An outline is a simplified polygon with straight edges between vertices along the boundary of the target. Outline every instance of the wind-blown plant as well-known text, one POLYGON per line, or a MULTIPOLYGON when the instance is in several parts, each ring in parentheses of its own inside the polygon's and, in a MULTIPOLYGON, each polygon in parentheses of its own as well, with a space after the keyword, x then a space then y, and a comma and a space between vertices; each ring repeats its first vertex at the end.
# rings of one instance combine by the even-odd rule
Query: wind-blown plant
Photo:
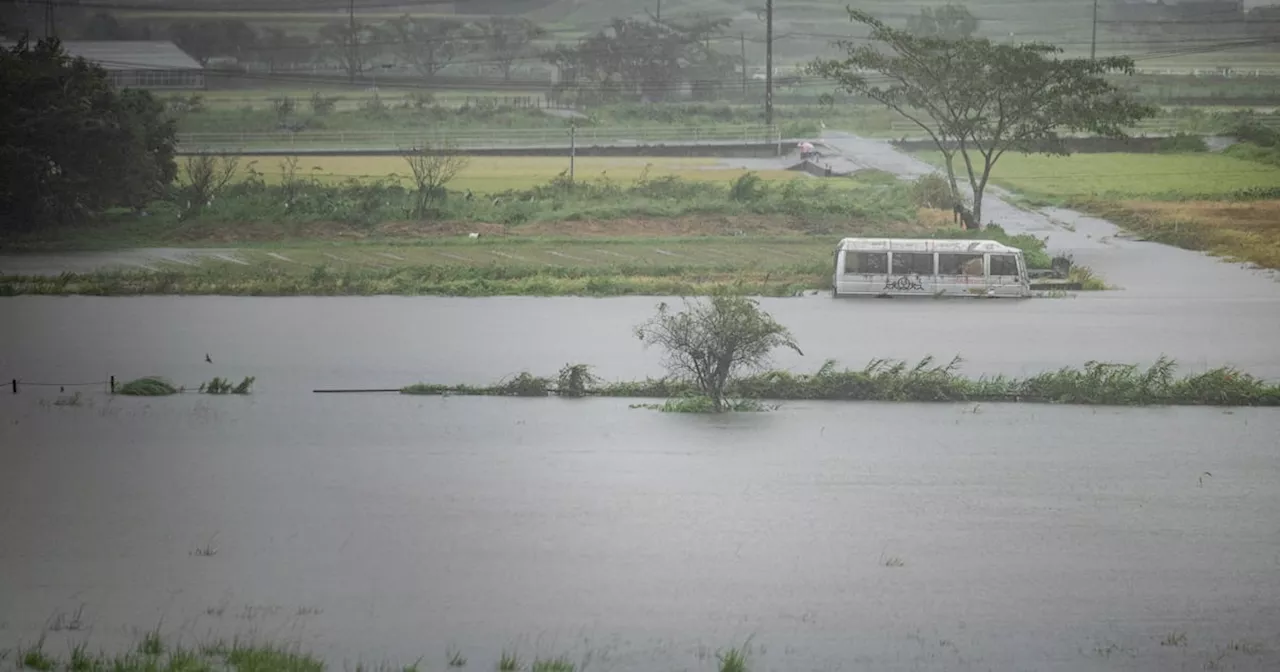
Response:
POLYGON ((739 374, 764 368, 769 363, 771 352, 777 348, 786 347, 803 354, 788 330, 759 308, 758 303, 746 297, 717 294, 704 300, 686 301, 686 310, 674 313, 666 303, 659 304, 657 315, 635 328, 635 335, 647 346, 657 346, 665 350, 664 364, 673 377, 688 381, 710 400, 716 413, 726 410, 726 386, 739 374))

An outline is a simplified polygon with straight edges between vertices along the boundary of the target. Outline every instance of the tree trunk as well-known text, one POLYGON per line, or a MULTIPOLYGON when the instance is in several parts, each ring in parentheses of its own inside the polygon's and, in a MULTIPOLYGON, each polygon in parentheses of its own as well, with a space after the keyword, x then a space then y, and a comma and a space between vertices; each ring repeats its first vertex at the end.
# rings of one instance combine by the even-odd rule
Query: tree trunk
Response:
POLYGON ((954 159, 954 152, 944 152, 945 164, 952 197, 954 201, 953 206, 963 204, 954 169, 953 161, 954 159))
POLYGON ((982 216, 982 205, 984 185, 975 184, 973 187, 973 212, 974 225, 977 230, 982 230, 984 227, 982 216))

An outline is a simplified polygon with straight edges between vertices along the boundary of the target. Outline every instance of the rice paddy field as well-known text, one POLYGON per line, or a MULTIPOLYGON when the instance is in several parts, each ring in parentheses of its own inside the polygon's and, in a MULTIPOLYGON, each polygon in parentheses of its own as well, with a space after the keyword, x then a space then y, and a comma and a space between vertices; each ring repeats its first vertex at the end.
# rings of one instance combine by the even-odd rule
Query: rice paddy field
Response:
MULTIPOLYGON (((589 157, 575 159, 575 177, 579 180, 607 180, 630 183, 644 176, 651 178, 674 177, 696 181, 731 182, 749 170, 750 160, 705 158, 589 157)), ((547 183, 569 169, 568 157, 471 157, 465 169, 448 185, 451 190, 491 193, 526 189, 547 183)), ((405 159, 393 156, 300 156, 296 174, 301 177, 312 177, 323 182, 339 182, 352 178, 365 179, 390 177, 408 183, 411 173, 405 159)), ((278 184, 282 177, 281 158, 241 157, 240 174, 243 179, 256 170, 267 184, 278 184)), ((755 170, 763 180, 811 179, 806 173, 783 170, 755 170)), ((832 187, 847 183, 834 179, 832 187)))
MULTIPOLYGON (((1024 195, 1048 198, 1154 198, 1226 195, 1243 189, 1280 186, 1280 167, 1209 153, 1173 154, 1140 154, 1118 153, 1080 154, 1068 156, 1025 155, 1009 153, 1002 157, 993 171, 992 182, 1024 195)), ((940 165, 941 157, 936 153, 927 153, 921 157, 940 165)))

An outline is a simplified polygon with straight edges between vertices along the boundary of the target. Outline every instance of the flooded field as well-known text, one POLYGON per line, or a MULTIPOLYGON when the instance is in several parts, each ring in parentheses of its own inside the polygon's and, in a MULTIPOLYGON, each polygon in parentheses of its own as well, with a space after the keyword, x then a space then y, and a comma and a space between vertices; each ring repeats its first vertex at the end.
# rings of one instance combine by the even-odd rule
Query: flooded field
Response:
MULTIPOLYGON (((662 375, 658 353, 644 350, 631 331, 665 299, 650 297, 607 299, 501 297, 484 299, 383 297, 260 299, 168 296, 105 299, 18 297, 1 302, 4 322, 21 328, 0 330, 0 380, 73 382, 160 375, 192 387, 212 376, 256 376, 261 392, 300 394, 319 387, 396 387, 420 381, 483 383, 524 370, 549 376, 568 362, 591 364, 609 380, 662 375)), ((1129 291, 1094 293, 1073 298, 1015 301, 833 300, 826 296, 762 301, 762 305, 793 332, 807 356, 779 355, 779 366, 815 371, 827 357, 855 367, 875 358, 963 357, 965 373, 1024 375, 1092 360, 1149 363, 1162 353, 1177 359, 1186 371, 1231 364, 1263 377, 1280 378, 1280 351, 1273 335, 1280 332, 1280 298, 1243 294, 1235 297, 1145 296, 1129 291)))
POLYGON ((516 400, 315 395, 275 390, 252 397, 133 399, 88 395, 76 408, 42 405, 38 393, 0 396, 6 480, 0 499, 0 639, 29 641, 57 622, 49 646, 86 639, 100 646, 126 646, 146 627, 188 640, 240 634, 298 642, 335 661, 425 661, 438 670, 450 648, 462 649, 475 669, 491 669, 501 649, 590 660, 589 670, 714 669, 714 651, 752 638, 758 669, 988 670, 1198 670, 1219 656, 1219 669, 1264 670, 1280 665, 1280 511, 1280 413, 1247 410, 847 404, 789 404, 777 412, 718 418, 673 416, 629 408, 624 400, 516 400), (1186 643, 1161 646, 1161 640, 1181 633, 1186 643))
MULTIPOLYGON (((530 656, 563 654, 601 670, 712 670, 717 650, 751 639, 756 670, 1273 670, 1280 662, 1280 414, 1265 410, 793 403, 775 412, 718 418, 676 416, 629 408, 627 400, 519 400, 311 394, 320 387, 395 387, 416 381, 485 382, 525 369, 551 374, 566 362, 590 362, 608 379, 659 375, 658 357, 630 336, 658 299, 265 298, 6 298, 0 348, 0 376, 31 381, 84 382, 158 374, 192 387, 214 375, 258 377, 253 397, 112 398, 87 385, 77 405, 56 406, 57 387, 0 393, 0 450, 6 478, 0 502, 0 649, 48 634, 51 648, 86 639, 96 646, 124 647, 154 626, 188 642, 238 634, 299 643, 336 663, 424 660, 427 669, 443 668, 447 650, 462 650, 474 669, 492 669, 503 648, 530 656)), ((816 369, 827 356, 858 365, 873 357, 967 356, 966 372, 1019 374, 1096 359, 1145 362, 1164 351, 1193 369, 1230 363, 1271 378, 1280 375, 1274 341, 1280 322, 1269 295, 1178 299, 1115 293, 1071 299, 1012 302, 833 301, 824 297, 764 302, 810 355, 779 359, 788 368, 816 369)))

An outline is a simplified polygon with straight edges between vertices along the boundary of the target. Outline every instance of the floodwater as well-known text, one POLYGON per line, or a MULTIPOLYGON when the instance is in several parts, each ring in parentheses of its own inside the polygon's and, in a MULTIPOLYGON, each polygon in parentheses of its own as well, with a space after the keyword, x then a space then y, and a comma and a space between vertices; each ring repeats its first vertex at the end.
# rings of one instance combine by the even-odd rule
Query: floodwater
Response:
MULTIPOLYGON (((411 298, 21 297, 0 300, 0 380, 86 384, 158 373, 190 388, 214 376, 259 378, 252 397, 111 398, 96 384, 0 393, 0 649, 48 634, 50 650, 87 639, 92 647, 125 647, 153 626, 188 643, 236 634, 298 643, 337 664, 422 661, 439 670, 452 648, 471 659, 466 669, 491 670, 504 648, 530 658, 562 655, 601 671, 714 670, 716 650, 751 640, 753 670, 1275 671, 1280 664, 1280 411, 1256 409, 789 403, 770 413, 688 417, 630 408, 627 400, 429 398, 382 394, 313 395, 314 388, 395 388, 418 381, 484 383, 525 370, 551 376, 565 363, 588 363, 610 380, 661 374, 660 358, 630 335, 660 299, 411 298), (77 406, 53 403, 75 390, 82 393, 77 406)), ((833 300, 824 296, 761 301, 796 337, 807 355, 780 354, 780 367, 813 371, 828 357, 855 368, 874 358, 964 357, 966 373, 1024 375, 1092 360, 1148 363, 1166 353, 1191 372, 1228 364, 1271 379, 1280 378, 1280 285, 1272 276, 1181 250, 1121 238, 1112 224, 1064 210, 1019 211, 996 196, 986 206, 1011 230, 1045 236, 1123 290, 1026 301, 833 300)), ((909 175, 927 168, 878 144, 838 135, 829 141, 866 165, 909 175)), ((27 260, 48 272, 104 258, 27 260)))
POLYGON ((1199 670, 1214 660, 1219 669, 1273 670, 1280 666, 1280 413, 1256 410, 792 403, 775 412, 728 417, 674 416, 629 407, 625 400, 424 398, 395 395, 320 395, 275 389, 249 398, 180 397, 148 400, 85 395, 80 406, 52 407, 36 392, 0 397, 5 478, 0 498, 0 637, 14 644, 80 612, 80 630, 51 632, 51 650, 68 640, 123 647, 153 625, 188 642, 236 634, 296 642, 338 663, 423 660, 437 670, 451 647, 470 657, 469 669, 491 669, 504 647, 528 657, 563 655, 602 670, 712 670, 715 650, 751 639, 756 670, 1199 670), (1185 632, 1186 645, 1161 646, 1162 637, 1185 632))

